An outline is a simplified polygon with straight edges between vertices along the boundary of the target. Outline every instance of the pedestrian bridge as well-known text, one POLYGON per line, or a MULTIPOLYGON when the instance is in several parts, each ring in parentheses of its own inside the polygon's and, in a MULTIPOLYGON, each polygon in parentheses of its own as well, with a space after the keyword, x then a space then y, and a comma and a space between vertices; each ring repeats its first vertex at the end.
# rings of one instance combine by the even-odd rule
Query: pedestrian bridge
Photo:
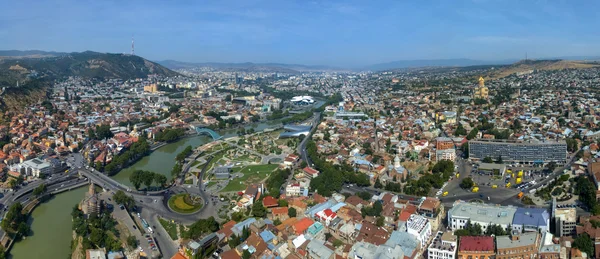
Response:
POLYGON ((195 129, 198 134, 206 134, 210 135, 213 139, 213 140, 217 140, 223 138, 219 134, 211 129, 202 127, 196 127, 195 129))

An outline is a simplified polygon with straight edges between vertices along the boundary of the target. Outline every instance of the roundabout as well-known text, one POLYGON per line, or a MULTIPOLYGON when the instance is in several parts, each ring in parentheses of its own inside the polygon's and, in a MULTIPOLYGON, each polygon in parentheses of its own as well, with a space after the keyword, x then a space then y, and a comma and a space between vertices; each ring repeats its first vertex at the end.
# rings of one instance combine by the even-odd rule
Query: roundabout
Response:
POLYGON ((170 197, 168 201, 168 206, 171 211, 182 214, 190 214, 194 213, 198 211, 202 208, 203 204, 203 200, 198 196, 191 194, 185 193, 177 194, 170 197))

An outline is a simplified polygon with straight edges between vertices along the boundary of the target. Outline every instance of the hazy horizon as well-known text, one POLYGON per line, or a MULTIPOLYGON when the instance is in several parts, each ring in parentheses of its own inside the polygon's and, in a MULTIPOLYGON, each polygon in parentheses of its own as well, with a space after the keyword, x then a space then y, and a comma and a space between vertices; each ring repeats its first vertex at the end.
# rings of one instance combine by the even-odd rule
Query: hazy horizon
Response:
POLYGON ((0 49, 35 50, 66 52, 79 52, 89 50, 100 52, 127 53, 131 52, 131 36, 135 36, 135 54, 151 60, 174 60, 186 62, 255 63, 276 63, 354 67, 405 60, 467 59, 486 61, 513 60, 523 59, 526 52, 531 59, 567 56, 599 56, 597 35, 588 32, 600 24, 593 14, 600 2, 588 1, 575 5, 565 1, 517 1, 471 0, 429 3, 382 1, 375 3, 356 1, 234 1, 188 2, 134 1, 127 2, 107 1, 80 1, 66 0, 58 3, 51 1, 9 1, 0 20, 0 49))

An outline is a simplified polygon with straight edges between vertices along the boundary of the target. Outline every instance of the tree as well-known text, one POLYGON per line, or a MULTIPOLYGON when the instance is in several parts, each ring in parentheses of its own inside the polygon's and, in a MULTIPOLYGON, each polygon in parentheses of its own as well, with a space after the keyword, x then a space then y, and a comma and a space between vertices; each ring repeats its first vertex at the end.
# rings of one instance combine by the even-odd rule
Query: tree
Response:
POLYGON ((490 157, 485 157, 482 161, 482 162, 487 163, 492 163, 494 162, 492 158, 490 157))
POLYGON ((156 173, 155 175, 154 173, 154 182, 160 186, 162 187, 165 186, 168 180, 167 181, 167 177, 161 174, 156 173))
POLYGON ((37 198, 38 197, 46 191, 46 189, 47 189, 45 184, 42 184, 40 185, 33 190, 33 196, 34 194, 37 198))
POLYGON ((142 170, 136 170, 130 175, 129 179, 136 189, 139 189, 142 184, 144 180, 143 175, 144 175, 144 171, 142 170))
POLYGON ((135 201, 133 197, 132 196, 128 196, 126 193, 121 190, 118 190, 113 196, 114 201, 119 204, 121 204, 128 208, 128 209, 132 209, 135 205, 135 201))
POLYGON ((583 252, 587 253, 589 255, 593 255, 594 253, 594 243, 593 241, 587 233, 582 233, 584 234, 577 235, 572 245, 572 247, 577 248, 583 252))
POLYGON ((385 222, 385 218, 382 216, 378 216, 380 217, 377 217, 376 225, 379 227, 380 227, 384 226, 385 222))
POLYGON ((20 223, 25 221, 27 216, 22 214, 23 207, 21 203, 17 202, 10 206, 9 210, 8 211, 5 215, 1 223, 0 224, 1 228, 6 232, 12 232, 16 231, 20 223))
POLYGON ((127 245, 132 249, 137 247, 138 243, 138 242, 135 236, 131 235, 127 237, 127 245))
POLYGON ((374 188, 380 189, 383 188, 383 185, 379 179, 380 178, 377 178, 375 184, 374 183, 374 188))
POLYGON ((155 178, 154 177, 155 173, 154 173, 150 171, 143 171, 142 178, 143 184, 147 187, 145 188, 149 188, 152 184, 155 178))
POLYGON ((370 192, 364 191, 360 191, 362 192, 358 192, 357 195, 359 197, 362 199, 367 201, 371 199, 372 195, 370 192))
POLYGON ((470 140, 474 139, 477 135, 479 131, 477 128, 473 128, 469 133, 466 138, 469 140, 470 140))
POLYGON ((288 216, 291 217, 296 217, 297 212, 295 208, 291 207, 288 210, 288 216))
POLYGON ((474 182, 472 179, 473 178, 468 177, 463 179, 460 184, 460 187, 464 189, 469 189, 473 187, 475 183, 474 182))
POLYGON ((263 206, 262 202, 257 201, 257 202, 254 203, 252 207, 252 213, 255 217, 259 217, 260 218, 265 217, 267 212, 265 207, 263 206))
POLYGON ((281 207, 288 207, 288 201, 283 199, 279 199, 278 202, 278 206, 281 207))

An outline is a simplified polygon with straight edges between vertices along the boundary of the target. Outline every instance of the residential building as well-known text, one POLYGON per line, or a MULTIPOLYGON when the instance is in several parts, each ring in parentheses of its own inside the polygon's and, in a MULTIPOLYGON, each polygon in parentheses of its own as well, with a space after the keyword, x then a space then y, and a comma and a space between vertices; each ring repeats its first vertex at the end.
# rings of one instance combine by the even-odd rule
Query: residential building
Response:
POLYGON ((514 234, 510 236, 496 236, 496 247, 497 251, 496 255, 496 259, 528 258, 532 259, 537 257, 540 240, 540 235, 536 232, 529 232, 521 234, 514 234))
POLYGON ((567 157, 567 146, 565 141, 556 142, 554 141, 520 141, 498 140, 490 140, 479 139, 469 141, 469 160, 480 161, 487 157, 494 159, 501 157, 504 162, 513 162, 529 164, 540 164, 554 162, 561 164, 566 163, 567 157))
POLYGON ((504 229, 508 229, 508 226, 512 224, 516 208, 511 206, 499 206, 487 204, 470 203, 458 200, 460 201, 455 202, 452 208, 448 212, 448 225, 451 230, 463 229, 469 220, 473 224, 477 223, 483 227, 481 228, 485 231, 487 227, 492 224, 499 225, 504 229))
POLYGON ((392 247, 386 245, 382 245, 378 246, 370 243, 362 242, 357 242, 353 244, 353 245, 348 255, 348 258, 353 259, 404 259, 404 253, 402 249, 398 244, 392 247))
POLYGON ((543 233, 549 230, 550 222, 550 217, 549 213, 546 209, 540 208, 526 208, 518 207, 515 213, 512 225, 512 229, 519 232, 528 231, 538 232, 543 233))
POLYGON ((313 168, 309 167, 305 167, 303 170, 306 177, 310 179, 315 178, 319 175, 320 172, 317 170, 313 168))
POLYGON ((576 233, 576 208, 557 208, 556 203, 556 198, 553 201, 553 223, 555 231, 556 236, 560 237, 564 236, 568 236, 572 235, 576 233))
POLYGON ((451 232, 442 232, 438 232, 428 248, 427 251, 428 256, 426 257, 429 259, 452 259, 456 258, 456 254, 458 247, 458 242, 457 237, 451 232))
POLYGON ((432 234, 431 224, 428 219, 424 217, 419 215, 415 214, 411 215, 406 224, 407 230, 408 233, 414 235, 421 244, 421 247, 425 247, 430 238, 432 234))
POLYGON ((441 209, 441 204, 440 200, 437 199, 432 197, 426 197, 425 199, 420 202, 418 209, 418 213, 424 216, 432 218, 437 216, 441 209))
POLYGON ((310 259, 333 259, 335 254, 333 250, 332 250, 326 246, 325 247, 324 241, 314 239, 309 242, 306 248, 307 254, 307 258, 310 259))
POLYGON ((490 236, 464 236, 460 238, 459 246, 457 254, 457 259, 493 259, 495 255, 495 251, 494 238, 490 236))

